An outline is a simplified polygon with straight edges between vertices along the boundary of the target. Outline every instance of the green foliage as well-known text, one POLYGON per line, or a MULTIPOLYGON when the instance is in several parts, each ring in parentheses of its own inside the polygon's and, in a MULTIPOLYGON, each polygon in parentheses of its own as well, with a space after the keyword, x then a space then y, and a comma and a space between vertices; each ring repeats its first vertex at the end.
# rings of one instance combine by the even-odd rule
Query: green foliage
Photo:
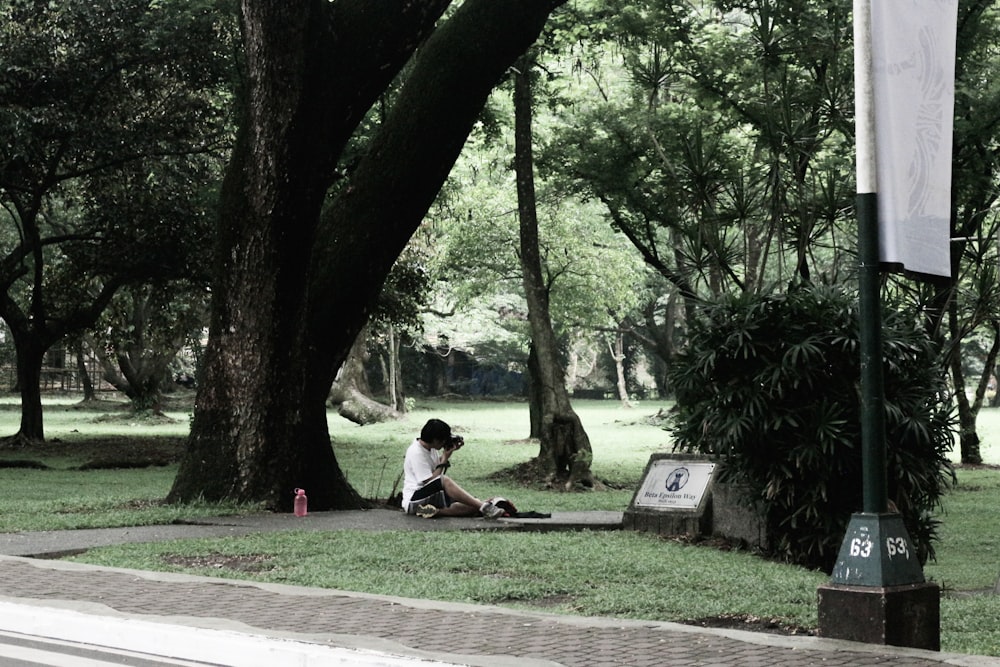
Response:
POLYGON ((712 2, 697 4, 630 0, 610 3, 607 17, 614 24, 606 39, 613 39, 621 53, 610 58, 607 46, 586 72, 598 90, 586 95, 568 93, 556 111, 565 122, 540 157, 540 164, 571 179, 584 195, 598 199, 651 266, 687 295, 719 294, 730 288, 755 291, 792 270, 805 278, 817 272, 833 276, 845 257, 842 229, 849 220, 851 127, 844 122, 851 100, 850 16, 842 4, 829 0, 777 3, 712 2))
POLYGON ((410 246, 399 258, 388 275, 371 318, 372 322, 377 325, 391 325, 413 334, 418 333, 421 329, 420 313, 427 308, 431 286, 431 279, 422 256, 410 246))
MULTIPOLYGON (((692 323, 691 350, 680 356, 669 372, 678 403, 672 421, 676 448, 719 456, 724 463, 723 476, 745 485, 765 518, 774 555, 794 562, 829 569, 834 562, 851 513, 862 509, 860 416, 857 386, 860 362, 857 314, 852 296, 832 287, 799 287, 783 295, 728 297, 705 307, 701 318, 692 323)), ((947 458, 953 436, 948 390, 930 339, 897 312, 886 312, 883 327, 886 436, 889 497, 902 514, 923 563, 931 556, 938 522, 931 515, 953 475, 947 458)))
MULTIPOLYGON (((111 0, 100 3, 0 2, 0 136, 0 265, 0 282, 4 287, 0 310, 17 346, 19 372, 29 377, 41 364, 41 353, 61 339, 90 329, 120 286, 184 278, 201 282, 207 273, 205 254, 211 244, 209 201, 228 139, 227 93, 232 61, 227 52, 234 36, 235 18, 229 1, 111 0)), ((43 438, 36 383, 21 382, 27 426, 19 435, 32 439, 43 438)))

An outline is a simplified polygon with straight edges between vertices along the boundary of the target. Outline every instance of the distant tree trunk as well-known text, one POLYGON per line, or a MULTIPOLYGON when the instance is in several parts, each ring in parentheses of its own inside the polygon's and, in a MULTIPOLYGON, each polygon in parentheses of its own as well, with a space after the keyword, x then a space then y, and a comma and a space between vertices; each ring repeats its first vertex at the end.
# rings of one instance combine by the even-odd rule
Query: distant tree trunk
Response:
MULTIPOLYGON (((980 439, 977 432, 976 422, 979 409, 982 403, 982 396, 985 392, 985 382, 981 382, 975 400, 971 405, 966 393, 964 372, 962 368, 961 339, 958 322, 957 306, 953 298, 949 306, 949 327, 953 344, 949 361, 958 410, 959 424, 960 459, 962 463, 973 464, 981 464, 983 461, 980 450, 980 439)), ((995 360, 998 343, 996 335, 991 353, 995 360)), ((988 381, 988 370, 983 372, 988 381)), ((986 369, 992 368, 993 364, 987 364, 986 369)))
POLYGON ((142 345, 140 335, 140 343, 127 350, 119 350, 110 354, 100 348, 96 341, 90 340, 90 345, 101 366, 102 372, 102 379, 127 397, 130 401, 133 410, 148 410, 158 414, 162 412, 163 398, 162 385, 168 374, 169 365, 175 355, 175 350, 171 349, 168 353, 148 349, 142 345))
POLYGON ((623 407, 629 408, 633 407, 629 400, 624 363, 625 358, 624 345, 624 334, 619 330, 614 333, 611 339, 608 343, 609 351, 615 364, 616 374, 616 386, 619 399, 623 407))
POLYGON ((991 385, 994 389, 994 400, 996 395, 996 378, 994 374, 997 360, 1000 355, 1000 320, 989 320, 989 326, 992 333, 992 339, 977 388, 975 403, 975 409, 977 416, 983 404, 992 405, 991 401, 986 397, 991 385))
MULTIPOLYGON (((986 401, 986 394, 992 380, 993 373, 1000 350, 1000 321, 992 319, 989 323, 992 333, 992 340, 985 361, 983 370, 978 380, 971 406, 963 388, 956 390, 959 409, 960 457, 961 463, 976 464, 983 463, 980 440, 977 427, 978 414, 986 401)), ((959 350, 956 350, 952 363, 953 381, 958 388, 958 382, 965 383, 964 374, 961 367, 959 350)))
POLYGON ((387 344, 388 354, 387 375, 388 379, 387 392, 390 398, 390 404, 393 409, 402 414, 406 412, 405 392, 403 388, 401 358, 400 360, 401 337, 396 334, 395 328, 391 323, 387 325, 387 344))
POLYGON ((566 385, 571 394, 575 391, 576 384, 579 378, 579 354, 575 342, 571 340, 568 348, 566 369, 565 370, 566 385))
POLYGON ((592 456, 590 441, 577 414, 571 407, 563 370, 559 363, 557 340, 551 325, 548 288, 544 279, 540 254, 533 172, 531 71, 533 59, 526 55, 520 59, 514 75, 515 137, 515 161, 520 229, 520 247, 523 282, 528 306, 528 316, 536 358, 541 399, 541 420, 540 449, 537 459, 540 471, 549 482, 565 483, 567 488, 577 485, 593 486, 594 482, 590 467, 592 456))
POLYGON ((364 367, 364 363, 368 356, 367 346, 368 332, 367 326, 358 336, 349 354, 337 374, 330 393, 330 402, 342 417, 360 425, 384 422, 401 418, 402 414, 391 407, 378 402, 372 397, 364 367))
POLYGON ((96 394, 94 386, 86 366, 82 338, 77 338, 73 345, 76 362, 77 372, 83 391, 83 402, 89 402, 96 399, 96 394))
POLYGON ((305 488, 315 509, 345 509, 365 504, 342 473, 332 450, 326 419, 326 400, 335 375, 369 316, 388 273, 439 191, 493 87, 513 61, 536 39, 549 14, 562 0, 466 0, 438 26, 438 19, 451 2, 432 0, 417 3, 329 2, 318 0, 284 3, 242 0, 242 16, 247 75, 240 131, 223 186, 210 332, 188 447, 168 500, 225 499, 262 503, 280 510, 291 510, 293 487, 305 488), (336 197, 328 197, 343 149, 369 109, 420 47, 385 121, 336 197))
POLYGON ((1000 367, 995 363, 992 367, 992 376, 990 381, 993 391, 992 396, 988 402, 990 408, 1000 407, 1000 367))
POLYGON ((53 309, 46 306, 42 287, 45 273, 43 243, 38 233, 37 217, 40 212, 37 207, 31 211, 21 212, 21 224, 31 232, 23 232, 31 237, 30 242, 34 281, 26 310, 13 298, 0 299, 0 315, 6 323, 14 342, 16 365, 16 386, 21 398, 21 418, 19 431, 13 435, 0 439, 0 447, 16 448, 44 442, 43 413, 41 398, 41 380, 45 354, 55 344, 66 337, 83 331, 92 326, 121 285, 124 278, 120 276, 104 283, 89 302, 74 303, 73 307, 56 314, 53 309))

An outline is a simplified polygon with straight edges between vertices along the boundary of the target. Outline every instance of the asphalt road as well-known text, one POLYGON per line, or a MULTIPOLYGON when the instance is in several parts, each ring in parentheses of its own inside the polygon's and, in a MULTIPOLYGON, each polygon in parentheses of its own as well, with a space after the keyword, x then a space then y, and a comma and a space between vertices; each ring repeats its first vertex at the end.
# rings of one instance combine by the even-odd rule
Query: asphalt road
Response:
POLYGON ((0 663, 5 667, 101 667, 105 666, 150 667, 222 667, 217 664, 179 660, 167 657, 144 654, 91 644, 61 641, 56 639, 11 633, 0 631, 0 663))

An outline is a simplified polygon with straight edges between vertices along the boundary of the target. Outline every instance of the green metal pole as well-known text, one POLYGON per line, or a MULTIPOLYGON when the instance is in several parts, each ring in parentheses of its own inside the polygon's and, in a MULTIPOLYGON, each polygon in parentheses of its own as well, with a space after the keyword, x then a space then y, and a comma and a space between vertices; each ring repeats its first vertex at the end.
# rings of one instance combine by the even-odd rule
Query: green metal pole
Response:
POLYGON ((914 624, 915 633, 938 637, 938 591, 934 590, 920 603, 905 598, 906 592, 935 588, 925 582, 921 566, 900 514, 888 512, 887 469, 880 290, 879 234, 874 100, 872 80, 871 3, 878 0, 853 0, 854 10, 855 84, 855 117, 857 160, 857 187, 856 210, 858 223, 860 378, 860 425, 862 440, 862 470, 863 512, 852 515, 828 586, 820 588, 820 631, 826 636, 865 641, 888 637, 885 630, 903 618, 890 608, 910 605, 917 609, 910 616, 920 616, 927 624, 914 624), (891 592, 887 588, 911 587, 891 592))
POLYGON ((861 396, 860 414, 862 442, 863 488, 864 513, 878 514, 887 510, 887 483, 884 414, 884 392, 882 370, 882 335, 880 302, 879 225, 877 210, 876 130, 872 71, 871 0, 853 0, 854 37, 857 187, 856 208, 858 227, 859 289, 860 386, 861 396))
POLYGON ((862 458, 863 468, 863 505, 865 513, 877 514, 887 511, 887 476, 884 410, 884 390, 882 368, 882 336, 880 298, 880 281, 878 241, 877 195, 873 193, 859 193, 856 198, 858 226, 859 281, 859 312, 862 458))

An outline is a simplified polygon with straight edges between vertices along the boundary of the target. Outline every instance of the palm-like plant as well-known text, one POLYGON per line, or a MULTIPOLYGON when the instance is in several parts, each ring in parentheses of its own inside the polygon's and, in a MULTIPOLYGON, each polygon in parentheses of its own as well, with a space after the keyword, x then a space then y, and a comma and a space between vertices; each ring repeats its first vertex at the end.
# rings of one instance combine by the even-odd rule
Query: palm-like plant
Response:
MULTIPOLYGON (((704 308, 692 327, 689 351, 679 357, 669 372, 678 403, 671 424, 677 449, 719 456, 722 478, 741 484, 766 523, 771 555, 829 571, 835 561, 850 515, 862 508, 861 445, 858 387, 860 361, 856 299, 838 288, 797 287, 782 295, 726 297, 704 308)), ((947 385, 937 354, 927 335, 898 311, 886 312, 883 320, 886 439, 890 499, 901 512, 923 562, 932 555, 937 525, 931 514, 954 475, 946 455, 952 444, 953 424, 947 385)))

